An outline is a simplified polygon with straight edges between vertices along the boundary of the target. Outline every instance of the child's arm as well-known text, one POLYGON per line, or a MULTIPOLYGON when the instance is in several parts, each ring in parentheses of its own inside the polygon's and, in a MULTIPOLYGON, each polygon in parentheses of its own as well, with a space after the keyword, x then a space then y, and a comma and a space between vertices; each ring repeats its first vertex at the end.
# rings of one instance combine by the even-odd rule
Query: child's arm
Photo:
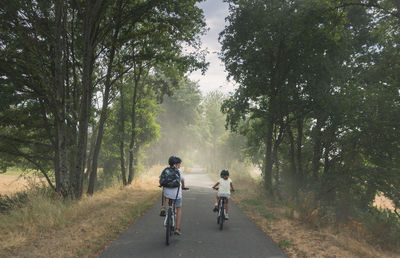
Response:
POLYGON ((218 182, 211 188, 215 188, 214 189, 219 185, 219 182, 218 182))
POLYGON ((233 185, 231 181, 230 186, 232 191, 235 191, 233 187, 233 185))

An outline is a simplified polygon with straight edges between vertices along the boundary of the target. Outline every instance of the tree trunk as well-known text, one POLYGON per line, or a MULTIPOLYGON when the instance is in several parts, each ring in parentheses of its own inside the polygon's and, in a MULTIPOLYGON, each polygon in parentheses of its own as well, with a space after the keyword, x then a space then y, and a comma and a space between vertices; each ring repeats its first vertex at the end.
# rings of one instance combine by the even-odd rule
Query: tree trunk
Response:
POLYGON ((89 148, 90 148, 89 151, 87 159, 87 169, 85 174, 84 172, 84 181, 88 182, 89 177, 92 165, 92 163, 93 155, 96 143, 98 126, 97 128, 96 126, 95 128, 93 124, 92 126, 94 127, 93 129, 92 135, 89 148))
POLYGON ((68 195, 69 189, 67 153, 66 138, 66 133, 67 133, 65 121, 66 116, 65 111, 65 87, 64 82, 65 68, 63 58, 63 53, 65 50, 65 42, 63 36, 63 32, 65 28, 65 22, 63 19, 64 8, 62 0, 57 0, 55 3, 55 16, 56 22, 55 33, 54 56, 54 84, 56 89, 55 110, 56 141, 57 148, 55 152, 57 156, 56 159, 56 191, 65 197, 68 195))
POLYGON ((289 124, 288 128, 287 133, 288 131, 289 145, 290 143, 289 152, 290 168, 293 179, 297 177, 297 173, 295 157, 295 151, 294 138, 291 127, 289 124))
POLYGON ((290 145, 289 148, 289 153, 290 167, 291 175, 289 183, 291 185, 290 190, 290 194, 294 197, 296 196, 301 185, 301 178, 298 172, 296 167, 295 146, 293 133, 290 124, 288 127, 288 136, 290 145))
POLYGON ((302 160, 302 149, 303 129, 303 117, 301 117, 297 119, 297 154, 296 152, 297 160, 297 165, 299 182, 298 183, 300 187, 302 187, 304 183, 303 163, 302 160))
POLYGON ((273 147, 273 162, 275 165, 275 172, 274 176, 276 189, 276 192, 279 198, 282 199, 280 193, 280 165, 278 157, 278 149, 280 145, 283 140, 284 136, 285 126, 284 120, 282 119, 279 126, 279 133, 276 139, 275 140, 273 147))
POLYGON ((282 200, 280 189, 280 163, 278 157, 278 152, 274 150, 273 157, 274 157, 275 171, 274 175, 275 185, 275 192, 279 199, 282 200))
POLYGON ((127 185, 126 174, 125 161, 124 152, 125 154, 124 147, 125 131, 125 127, 124 100, 123 95, 124 97, 123 91, 123 87, 121 84, 120 91, 120 98, 121 98, 120 102, 121 106, 120 123, 120 146, 119 144, 120 152, 120 158, 121 170, 121 174, 124 186, 127 185))
POLYGON ((264 181, 266 189, 272 192, 272 145, 273 125, 273 121, 271 117, 269 115, 267 122, 267 129, 265 139, 265 149, 264 170, 264 181))
POLYGON ((322 132, 321 130, 325 121, 322 117, 318 117, 317 120, 316 126, 313 128, 312 133, 313 143, 314 141, 313 148, 312 171, 313 179, 314 180, 318 181, 319 177, 319 171, 321 164, 320 159, 321 161, 322 153, 322 132))
POLYGON ((138 76, 137 74, 136 76, 136 70, 135 68, 134 92, 132 101, 131 122, 131 136, 129 148, 129 167, 128 184, 131 184, 134 174, 134 163, 133 165, 134 152, 136 136, 136 130, 135 132, 136 126, 136 109, 137 93, 139 85, 139 81, 141 76, 142 71, 142 67, 140 64, 138 76))
POLYGON ((86 2, 85 10, 83 14, 84 18, 83 27, 83 54, 82 81, 81 104, 79 114, 78 142, 75 153, 75 168, 71 174, 71 184, 74 198, 78 199, 82 196, 83 176, 85 167, 87 144, 88 124, 90 116, 91 103, 93 92, 93 87, 92 76, 94 68, 95 56, 95 50, 98 43, 99 24, 101 19, 101 13, 104 11, 106 2, 105 0, 99 0, 95 1, 90 1, 86 2))
POLYGON ((93 195, 95 183, 97 178, 98 158, 101 147, 104 130, 104 125, 107 118, 108 105, 111 86, 110 82, 111 74, 111 70, 115 52, 115 48, 113 48, 110 59, 109 64, 105 86, 105 92, 103 97, 103 101, 99 124, 98 129, 97 137, 93 154, 91 167, 91 171, 89 171, 89 181, 87 194, 93 195))
POLYGON ((75 168, 75 147, 77 144, 77 138, 78 118, 80 102, 79 98, 80 94, 79 92, 80 88, 78 78, 78 73, 77 69, 78 65, 76 60, 75 51, 76 38, 75 33, 75 28, 80 20, 76 18, 76 10, 72 10, 71 33, 66 35, 70 35, 71 42, 69 46, 69 50, 70 58, 72 62, 72 70, 71 68, 73 82, 69 89, 67 96, 68 100, 66 104, 67 114, 71 115, 67 121, 67 134, 68 144, 67 142, 68 150, 68 169, 70 174, 75 168))
MULTIPOLYGON (((94 150, 93 155, 90 174, 88 188, 87 194, 93 195, 95 183, 97 179, 98 158, 101 147, 104 130, 104 125, 107 118, 108 110, 108 105, 110 96, 111 84, 112 68, 114 60, 116 49, 116 44, 118 37, 120 26, 120 19, 118 19, 114 32, 111 50, 110 51, 109 61, 107 71, 105 85, 105 91, 103 97, 102 109, 98 129, 97 138, 94 150)), ((121 1, 119 1, 119 9, 117 14, 117 18, 121 16, 121 1)))

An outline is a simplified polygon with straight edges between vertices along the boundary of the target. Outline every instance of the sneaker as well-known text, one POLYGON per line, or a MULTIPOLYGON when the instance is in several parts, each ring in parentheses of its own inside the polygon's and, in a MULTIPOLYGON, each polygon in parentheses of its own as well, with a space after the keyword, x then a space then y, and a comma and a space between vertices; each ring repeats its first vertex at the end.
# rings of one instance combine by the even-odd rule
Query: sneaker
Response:
POLYGON ((162 209, 160 212, 160 216, 165 217, 166 216, 166 212, 165 209, 162 209))
POLYGON ((218 207, 216 206, 214 206, 213 211, 213 212, 217 212, 218 211, 218 207))
POLYGON ((174 233, 176 235, 181 235, 182 234, 180 230, 178 229, 176 229, 174 233))
POLYGON ((228 214, 225 214, 225 220, 228 220, 229 218, 228 214))

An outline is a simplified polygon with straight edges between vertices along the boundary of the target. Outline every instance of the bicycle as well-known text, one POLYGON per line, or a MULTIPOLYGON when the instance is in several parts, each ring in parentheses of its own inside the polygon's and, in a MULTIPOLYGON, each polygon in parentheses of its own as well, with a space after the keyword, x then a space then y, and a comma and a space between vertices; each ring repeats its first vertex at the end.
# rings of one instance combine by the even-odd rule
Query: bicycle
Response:
POLYGON ((169 245, 171 236, 175 230, 176 211, 175 207, 171 203, 175 200, 169 199, 168 202, 168 207, 165 218, 164 222, 164 226, 166 229, 166 244, 169 245))
POLYGON ((218 205, 218 209, 217 224, 219 224, 219 227, 221 231, 223 228, 223 224, 225 220, 225 203, 227 198, 225 197, 220 197, 219 200, 218 205))
MULTIPOLYGON (((223 228, 223 224, 226 219, 225 214, 225 210, 226 210, 225 206, 226 200, 229 198, 226 196, 219 196, 218 207, 217 224, 219 224, 219 227, 221 231, 223 228)), ((218 190, 218 188, 214 188, 212 189, 218 190)))
MULTIPOLYGON (((176 198, 174 199, 168 199, 168 207, 164 221, 164 226, 166 230, 166 245, 169 245, 170 243, 171 238, 174 233, 176 229, 176 208, 175 206, 176 198)), ((189 190, 189 188, 182 188, 182 190, 189 190)), ((178 197, 178 192, 177 195, 178 197)))

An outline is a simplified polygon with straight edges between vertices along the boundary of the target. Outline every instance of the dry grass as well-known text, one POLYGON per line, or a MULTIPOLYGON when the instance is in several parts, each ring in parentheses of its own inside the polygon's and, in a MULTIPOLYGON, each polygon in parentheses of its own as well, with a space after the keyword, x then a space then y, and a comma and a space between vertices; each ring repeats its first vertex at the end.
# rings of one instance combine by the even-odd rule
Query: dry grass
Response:
POLYGON ((0 257, 92 257, 113 240, 150 206, 154 203, 159 196, 159 191, 157 187, 157 177, 154 172, 148 172, 134 181, 130 187, 115 187, 109 188, 90 197, 85 196, 79 202, 64 202, 60 200, 46 198, 39 194, 30 193, 30 201, 27 206, 12 211, 7 215, 0 215, 0 257))
POLYGON ((14 174, 0 174, 0 195, 9 195, 9 196, 17 192, 23 191, 27 189, 32 185, 34 185, 40 182, 44 182, 45 180, 44 179, 32 174, 30 175, 18 174, 20 175, 16 174, 12 173, 14 174))
POLYGON ((383 193, 378 193, 375 197, 375 199, 373 205, 381 209, 388 209, 393 211, 395 208, 393 201, 392 201, 383 195, 383 193))
MULTIPOLYGON (((386 252, 368 244, 363 240, 364 234, 361 224, 354 220, 347 225, 340 228, 326 228, 322 230, 317 230, 308 226, 299 219, 299 215, 291 207, 283 207, 275 203, 268 200, 268 196, 263 195, 258 191, 261 187, 257 181, 252 179, 239 178, 241 183, 235 185, 238 191, 233 195, 233 199, 245 213, 291 257, 377 257, 400 257, 400 253, 394 253, 386 252)), ((235 178, 233 174, 232 181, 235 178)))
POLYGON ((11 195, 19 191, 23 191, 26 187, 27 186, 27 182, 22 177, 9 175, 5 175, 1 174, 0 177, 0 194, 3 195, 11 195))

